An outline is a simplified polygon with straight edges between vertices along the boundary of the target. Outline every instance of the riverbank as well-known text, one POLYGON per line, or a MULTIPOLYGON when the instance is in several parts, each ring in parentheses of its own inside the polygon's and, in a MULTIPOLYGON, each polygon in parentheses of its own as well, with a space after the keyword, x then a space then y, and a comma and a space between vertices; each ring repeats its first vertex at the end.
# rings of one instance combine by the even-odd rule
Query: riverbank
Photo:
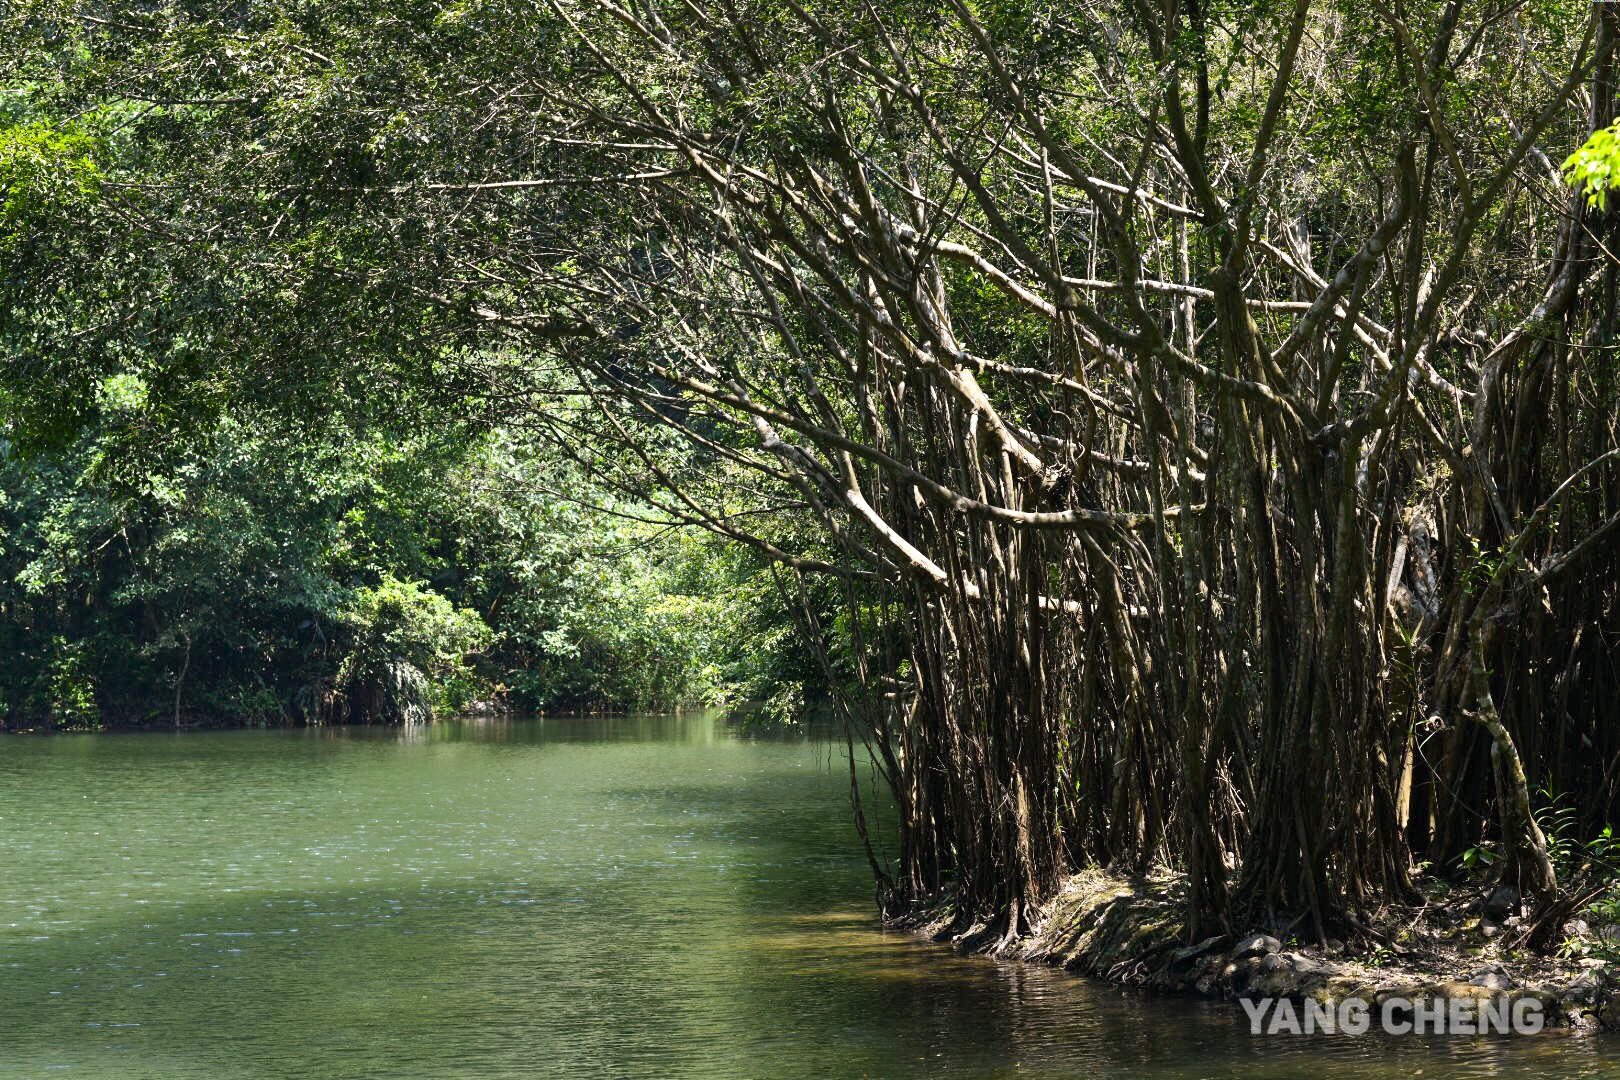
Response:
MULTIPOLYGON (((403 729, 447 722, 528 719, 566 719, 621 720, 629 717, 674 716, 717 712, 719 707, 703 702, 688 703, 671 708, 639 709, 622 706, 590 708, 584 707, 555 711, 517 708, 504 699, 471 701, 452 713, 409 722, 394 720, 353 720, 331 721, 303 718, 290 714, 239 714, 187 711, 178 723, 171 717, 151 713, 101 716, 94 722, 60 723, 0 723, 0 735, 109 734, 293 730, 324 728, 356 728, 403 729)), ((747 723, 749 713, 744 709, 733 705, 725 713, 747 723)))
POLYGON ((904 921, 909 928, 934 940, 951 940, 964 950, 1056 966, 1087 977, 1162 993, 1232 999, 1285 998, 1331 1005, 1354 999, 1379 1004, 1396 997, 1416 1002, 1462 999, 1506 1007, 1526 998, 1536 999, 1548 1026, 1573 1031, 1620 1030, 1620 925, 1595 925, 1582 917, 1569 920, 1555 955, 1541 955, 1520 946, 1524 925, 1506 902, 1513 898, 1429 884, 1423 908, 1391 912, 1371 927, 1376 945, 1355 949, 1337 941, 1308 944, 1268 927, 1241 934, 1216 934, 1188 944, 1184 881, 1176 874, 1134 879, 1093 870, 1072 876, 1036 916, 1031 934, 1007 941, 979 926, 953 932, 949 913, 934 911, 904 921))

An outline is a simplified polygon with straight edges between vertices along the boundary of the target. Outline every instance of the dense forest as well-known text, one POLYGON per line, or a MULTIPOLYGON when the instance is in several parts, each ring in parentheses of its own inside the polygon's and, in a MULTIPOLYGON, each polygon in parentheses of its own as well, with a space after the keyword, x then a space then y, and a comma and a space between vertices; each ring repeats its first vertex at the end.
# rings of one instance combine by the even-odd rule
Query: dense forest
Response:
POLYGON ((0 135, 5 530, 1 605, 7 715, 223 710, 297 719, 406 718, 509 686, 529 703, 679 701, 773 684, 824 687, 894 803, 855 809, 891 909, 950 895, 964 924, 988 918, 1013 935, 1076 867, 1178 868, 1198 925, 1282 909, 1325 932, 1379 902, 1414 898, 1413 869, 1487 852, 1495 874, 1553 910, 1587 896, 1600 870, 1578 854, 1614 818, 1620 796, 1620 483, 1616 78, 1620 6, 1572 0, 1127 0, 862 3, 848 0, 450 0, 390 3, 25 4, 9 8, 0 135))
POLYGON ((793 625, 762 563, 689 534, 675 534, 593 483, 578 464, 503 430, 458 425, 421 432, 331 421, 298 424, 235 409, 176 449, 134 445, 147 392, 138 375, 125 372, 97 388, 94 419, 56 453, 32 455, 0 447, 0 646, 9 660, 0 671, 0 724, 31 728, 415 722, 464 710, 591 711, 718 704, 756 697, 788 716, 816 691, 820 672, 788 649, 793 625))

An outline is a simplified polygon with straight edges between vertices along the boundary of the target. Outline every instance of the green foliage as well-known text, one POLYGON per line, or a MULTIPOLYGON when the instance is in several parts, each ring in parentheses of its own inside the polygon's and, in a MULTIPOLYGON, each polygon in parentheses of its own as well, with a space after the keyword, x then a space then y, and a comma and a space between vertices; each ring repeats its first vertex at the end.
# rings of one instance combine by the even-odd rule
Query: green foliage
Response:
POLYGON ((44 700, 37 702, 41 711, 61 726, 96 727, 99 721, 96 705, 96 691, 94 678, 88 667, 82 643, 72 642, 58 636, 50 641, 44 686, 44 700))
POLYGON ((1561 167, 1566 181, 1580 189, 1590 205, 1605 211, 1609 192, 1620 187, 1620 121, 1592 133, 1585 143, 1567 158, 1561 167))
POLYGON ((1561 877, 1566 877, 1578 869, 1586 855, 1593 849, 1580 841, 1580 815, 1578 806, 1566 795, 1544 788, 1539 792, 1541 803, 1535 813, 1536 822, 1546 840, 1548 855, 1561 877))
POLYGON ((435 711, 453 711, 465 706, 473 697, 476 684, 467 656, 487 646, 493 634, 473 610, 457 607, 419 582, 405 582, 386 575, 377 586, 357 588, 337 617, 348 643, 336 674, 336 683, 353 719, 418 723, 431 719, 435 711))
POLYGON ((39 120, 0 127, 0 254, 10 252, 37 232, 41 219, 68 213, 95 196, 101 175, 91 153, 95 142, 86 134, 71 127, 62 131, 39 120))
POLYGON ((1485 549, 1476 536, 1463 539, 1456 557, 1459 578, 1466 593, 1471 596, 1481 595, 1497 574, 1502 562, 1502 552, 1499 548, 1485 549))
MULTIPOLYGON (((1600 928, 1612 928, 1620 925, 1620 841, 1612 825, 1605 825, 1601 832, 1587 844, 1589 856, 1608 884, 1608 888, 1591 907, 1588 913, 1590 920, 1596 922, 1600 928)), ((1620 941, 1612 933, 1600 935, 1590 951, 1611 963, 1620 962, 1620 941)))
POLYGON ((1459 857, 1460 864, 1465 871, 1474 872, 1486 870, 1498 862, 1501 858, 1500 853, 1496 851, 1494 845, 1488 844, 1483 844, 1466 848, 1459 857))

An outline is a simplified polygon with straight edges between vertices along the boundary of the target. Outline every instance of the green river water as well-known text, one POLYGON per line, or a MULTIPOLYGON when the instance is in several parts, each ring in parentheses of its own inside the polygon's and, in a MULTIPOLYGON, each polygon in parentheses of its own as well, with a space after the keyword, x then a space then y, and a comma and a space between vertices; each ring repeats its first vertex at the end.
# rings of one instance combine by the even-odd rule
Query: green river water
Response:
POLYGON ((1236 1004, 1148 998, 1039 968, 964 957, 879 928, 847 809, 847 773, 836 744, 793 738, 746 739, 711 717, 458 722, 419 729, 13 737, 0 747, 0 1078, 388 1078, 1295 1077, 1620 1077, 1620 1041, 1609 1037, 1252 1037, 1236 1004))

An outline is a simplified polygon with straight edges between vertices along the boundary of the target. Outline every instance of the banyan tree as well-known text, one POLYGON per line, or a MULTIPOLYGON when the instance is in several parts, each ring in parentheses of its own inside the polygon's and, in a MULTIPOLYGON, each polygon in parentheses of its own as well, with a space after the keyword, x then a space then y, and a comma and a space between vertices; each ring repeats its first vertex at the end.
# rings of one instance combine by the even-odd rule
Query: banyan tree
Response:
MULTIPOLYGON (((1557 804, 1587 833, 1613 817, 1620 779, 1620 468, 1616 214, 1565 181, 1563 158, 1615 120, 1617 6, 1576 1, 1224 0, 468 0, 388 17, 365 40, 343 31, 343 5, 257 29, 279 45, 228 59, 186 37, 187 15, 142 24, 183 55, 124 78, 120 93, 196 104, 173 122, 209 129, 209 161, 178 164, 170 191, 216 179, 200 202, 268 266, 298 264, 310 229, 351 228, 375 270, 323 266, 369 320, 430 320, 456 344, 433 369, 491 409, 568 440, 582 425, 623 450, 597 467, 672 520, 714 529, 775 559, 811 633, 855 686, 840 706, 882 781, 880 799, 852 775, 874 868, 894 905, 952 899, 963 924, 988 919, 1016 933, 1070 871, 1091 864, 1186 874, 1196 925, 1284 912, 1321 932, 1412 891, 1412 867, 1493 847, 1502 877, 1549 905, 1562 894, 1541 823, 1557 804), (309 140, 315 119, 345 134, 332 147, 309 140), (560 371, 575 411, 553 406, 560 371), (298 107, 265 108, 266 84, 298 107)), ((104 17, 73 23, 91 50, 139 49, 140 37, 104 17)))

